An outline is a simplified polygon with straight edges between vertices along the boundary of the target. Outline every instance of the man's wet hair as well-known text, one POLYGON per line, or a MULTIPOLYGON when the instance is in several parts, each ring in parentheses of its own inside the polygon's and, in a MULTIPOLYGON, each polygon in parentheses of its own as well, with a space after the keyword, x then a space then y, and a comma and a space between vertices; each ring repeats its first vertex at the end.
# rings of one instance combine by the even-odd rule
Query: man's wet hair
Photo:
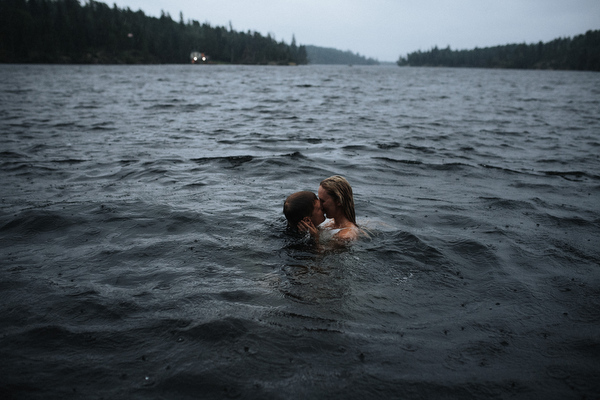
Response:
POLYGON ((283 212, 288 222, 288 226, 289 226, 295 229, 300 221, 304 218, 312 216, 314 209, 314 203, 317 197, 312 191, 300 191, 288 196, 283 205, 283 212))

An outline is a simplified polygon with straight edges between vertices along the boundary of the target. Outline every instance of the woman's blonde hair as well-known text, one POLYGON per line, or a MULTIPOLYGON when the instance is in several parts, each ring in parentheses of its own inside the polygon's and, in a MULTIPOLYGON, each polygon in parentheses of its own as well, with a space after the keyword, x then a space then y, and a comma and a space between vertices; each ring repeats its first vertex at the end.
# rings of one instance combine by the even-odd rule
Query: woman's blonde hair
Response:
POLYGON ((354 204, 352 188, 348 182, 344 177, 337 175, 322 180, 319 186, 323 187, 336 203, 340 203, 343 212, 346 218, 351 222, 356 225, 356 221, 354 204))

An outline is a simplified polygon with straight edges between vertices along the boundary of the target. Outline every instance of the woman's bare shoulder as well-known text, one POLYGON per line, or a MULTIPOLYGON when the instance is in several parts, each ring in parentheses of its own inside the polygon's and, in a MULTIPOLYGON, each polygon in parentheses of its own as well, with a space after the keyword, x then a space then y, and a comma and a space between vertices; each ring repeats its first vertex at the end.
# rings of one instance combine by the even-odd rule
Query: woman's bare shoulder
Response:
POLYGON ((348 240, 355 240, 359 237, 360 233, 360 232, 359 228, 353 225, 354 226, 347 227, 342 229, 334 235, 337 239, 348 240))

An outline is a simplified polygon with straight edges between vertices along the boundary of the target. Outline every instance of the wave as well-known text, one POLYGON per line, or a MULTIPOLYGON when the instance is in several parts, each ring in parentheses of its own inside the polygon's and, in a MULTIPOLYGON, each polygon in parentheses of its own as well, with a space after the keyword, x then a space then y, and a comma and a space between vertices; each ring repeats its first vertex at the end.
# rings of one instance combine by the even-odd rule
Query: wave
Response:
POLYGON ((396 163, 414 165, 421 165, 424 163, 423 162, 416 160, 405 160, 397 159, 386 157, 371 157, 374 159, 379 160, 396 163))
POLYGON ((245 163, 252 161, 254 157, 249 155, 241 156, 214 157, 210 157, 196 158, 190 160, 200 165, 204 165, 204 164, 216 162, 220 163, 224 162, 229 164, 228 166, 231 168, 239 167, 245 163))
POLYGON ((571 181, 582 181, 582 178, 587 178, 596 180, 600 179, 600 175, 592 174, 588 172, 582 171, 539 171, 542 173, 549 176, 558 176, 564 179, 571 181))
POLYGON ((0 232, 9 233, 16 236, 30 236, 45 233, 49 233, 61 230, 65 230, 78 225, 83 221, 78 217, 72 217, 48 211, 38 210, 29 210, 24 212, 4 223, 0 228, 0 232))

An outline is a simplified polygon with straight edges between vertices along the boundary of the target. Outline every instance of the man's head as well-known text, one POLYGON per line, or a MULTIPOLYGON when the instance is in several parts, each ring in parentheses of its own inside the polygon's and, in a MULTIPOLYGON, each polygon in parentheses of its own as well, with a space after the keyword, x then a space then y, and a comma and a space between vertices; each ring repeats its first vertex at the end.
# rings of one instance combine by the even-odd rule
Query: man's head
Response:
POLYGON ((296 228, 299 222, 305 217, 309 217, 315 226, 317 226, 322 223, 325 219, 319 200, 313 192, 307 191, 300 191, 291 195, 284 201, 283 212, 288 222, 289 226, 296 228))

